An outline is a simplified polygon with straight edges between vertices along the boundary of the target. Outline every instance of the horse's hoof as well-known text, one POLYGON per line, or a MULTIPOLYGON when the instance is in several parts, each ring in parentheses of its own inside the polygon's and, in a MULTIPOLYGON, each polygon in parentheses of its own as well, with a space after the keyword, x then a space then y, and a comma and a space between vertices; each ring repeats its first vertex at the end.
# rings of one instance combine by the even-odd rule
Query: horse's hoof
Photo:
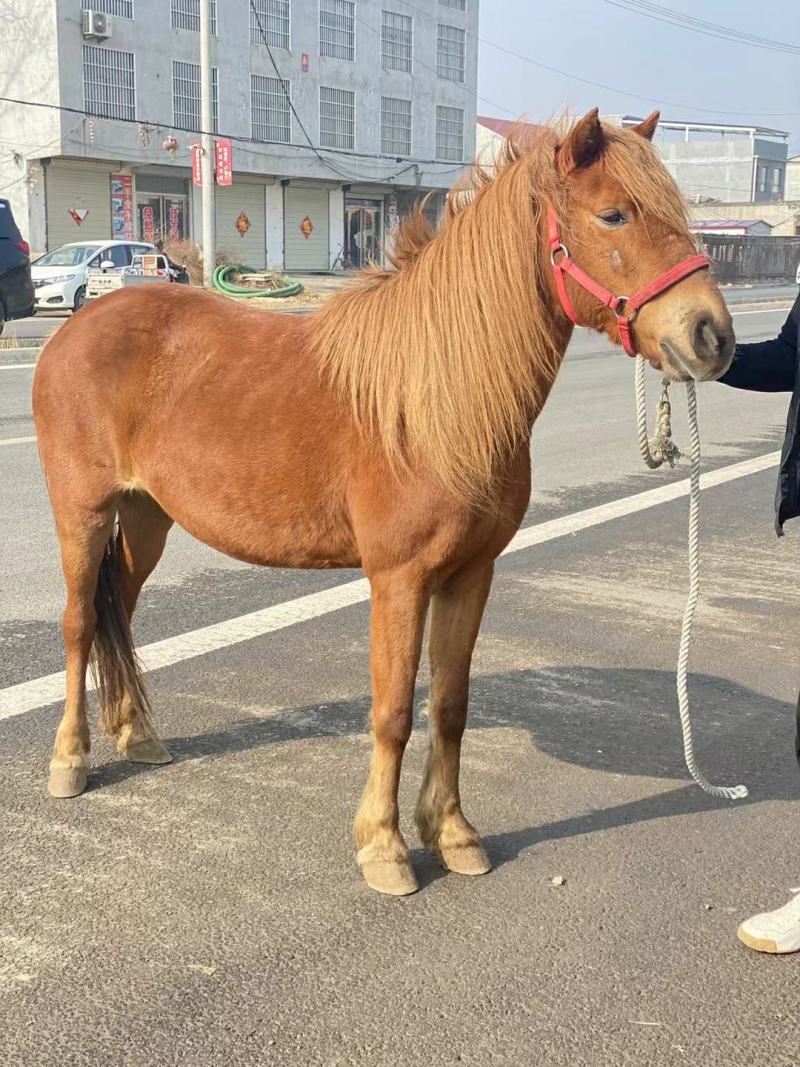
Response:
POLYGON ((164 745, 156 738, 146 738, 144 739, 130 742, 120 750, 122 756, 132 762, 157 765, 167 764, 172 761, 172 757, 164 745))
POLYGON ((440 849, 439 854, 442 864, 450 871, 459 874, 473 876, 483 875, 489 872, 492 866, 486 853, 480 844, 470 843, 465 845, 444 847, 440 849))
POLYGON ((365 860, 360 864, 363 877, 367 885, 372 889, 384 894, 398 896, 410 895, 417 891, 419 887, 411 865, 408 861, 390 861, 374 858, 365 860))
POLYGON ((56 767, 50 769, 48 783, 48 792, 52 797, 62 799, 71 798, 79 795, 86 789, 88 777, 88 770, 84 767, 56 767))

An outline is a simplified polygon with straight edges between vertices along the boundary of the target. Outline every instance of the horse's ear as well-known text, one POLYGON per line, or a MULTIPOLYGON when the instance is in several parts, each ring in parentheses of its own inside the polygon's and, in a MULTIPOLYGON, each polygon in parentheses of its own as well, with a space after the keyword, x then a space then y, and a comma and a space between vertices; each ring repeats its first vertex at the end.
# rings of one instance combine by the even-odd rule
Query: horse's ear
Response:
POLYGON ((599 158, 602 152, 604 143, 604 135, 597 108, 594 108, 576 123, 558 149, 558 164, 561 175, 566 176, 573 171, 589 166, 599 158))
POLYGON ((651 142, 652 140, 660 118, 660 111, 656 110, 639 124, 632 127, 633 131, 651 142))

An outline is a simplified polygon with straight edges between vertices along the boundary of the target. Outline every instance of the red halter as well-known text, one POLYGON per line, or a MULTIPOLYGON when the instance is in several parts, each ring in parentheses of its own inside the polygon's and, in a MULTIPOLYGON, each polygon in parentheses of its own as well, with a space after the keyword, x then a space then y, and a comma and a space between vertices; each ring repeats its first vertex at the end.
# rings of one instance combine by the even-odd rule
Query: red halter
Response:
POLYGON ((551 260, 554 271, 556 287, 563 309, 573 324, 580 325, 567 291, 565 275, 569 275, 580 286, 594 296, 614 313, 623 348, 629 356, 635 357, 637 353, 633 337, 632 324, 640 308, 645 304, 686 277, 700 270, 709 268, 711 264, 707 256, 700 254, 690 256, 629 297, 615 295, 603 287, 588 275, 573 261, 567 248, 562 242, 559 223, 552 206, 548 206, 547 226, 551 260))

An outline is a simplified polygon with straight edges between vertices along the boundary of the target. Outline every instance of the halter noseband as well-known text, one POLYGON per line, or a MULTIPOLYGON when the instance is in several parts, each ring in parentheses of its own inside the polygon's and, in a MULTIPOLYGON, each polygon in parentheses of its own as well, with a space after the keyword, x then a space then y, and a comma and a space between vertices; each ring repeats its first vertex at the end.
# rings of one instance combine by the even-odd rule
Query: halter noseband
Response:
POLYGON ((562 241, 558 219, 552 207, 548 205, 547 234, 556 287, 563 310, 574 325, 582 325, 576 315, 566 287, 566 274, 614 313, 623 348, 629 356, 635 357, 637 353, 633 335, 632 324, 640 308, 645 304, 691 274, 710 267, 711 263, 707 256, 698 254, 689 257, 667 271, 653 282, 637 291, 631 296, 617 296, 599 284, 587 274, 573 261, 567 248, 562 241))

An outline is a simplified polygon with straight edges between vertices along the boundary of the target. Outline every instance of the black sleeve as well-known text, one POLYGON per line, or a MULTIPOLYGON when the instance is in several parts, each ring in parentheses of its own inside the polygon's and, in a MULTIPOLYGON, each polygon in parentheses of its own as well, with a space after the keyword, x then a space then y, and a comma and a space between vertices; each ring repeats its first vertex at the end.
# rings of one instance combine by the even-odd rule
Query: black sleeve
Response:
POLYGON ((734 357, 730 369, 718 380, 732 387, 748 390, 768 392, 793 391, 798 359, 798 334, 800 330, 800 297, 799 295, 778 337, 764 342, 740 344, 736 346, 734 357))

